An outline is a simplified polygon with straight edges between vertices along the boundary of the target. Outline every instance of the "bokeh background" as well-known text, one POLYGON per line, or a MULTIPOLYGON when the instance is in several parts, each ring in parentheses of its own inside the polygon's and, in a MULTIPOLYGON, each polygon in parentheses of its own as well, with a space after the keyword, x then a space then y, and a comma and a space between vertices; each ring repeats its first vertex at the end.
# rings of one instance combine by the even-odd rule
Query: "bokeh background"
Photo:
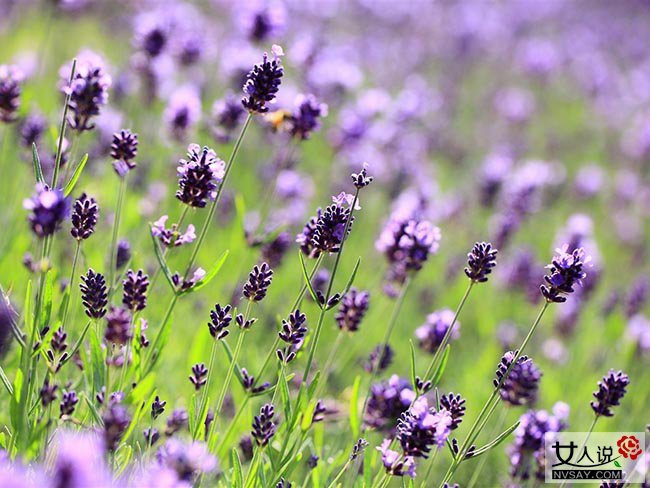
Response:
MULTIPOLYGON (((102 55, 113 80, 108 106, 103 107, 95 128, 77 141, 80 153, 89 152, 89 162, 78 185, 98 200, 102 212, 96 236, 83 247, 82 268, 105 269, 118 184, 106 154, 112 133, 125 126, 140 134, 139 165, 131 180, 120 237, 130 242, 135 266, 154 271, 157 265, 151 249, 148 224, 164 214, 176 219, 182 210, 175 199, 177 163, 191 141, 210 146, 226 160, 233 142, 222 129, 214 103, 230 93, 239 98, 243 76, 273 43, 283 45, 286 75, 275 107, 292 109, 296 94, 311 93, 330 107, 321 129, 310 140, 294 144, 267 121, 258 119, 246 138, 215 221, 198 261, 206 270, 226 248, 231 253, 216 281, 176 307, 170 344, 156 374, 158 391, 174 406, 186 406, 193 389, 187 378, 192 364, 209 359, 207 316, 213 304, 230 302, 252 265, 260 261, 260 248, 249 245, 245 230, 254 228, 276 166, 293 146, 286 193, 274 200, 268 220, 294 237, 309 216, 341 191, 351 191, 348 175, 366 160, 376 182, 362 195, 361 208, 342 261, 341 287, 359 255, 363 260, 354 286, 371 292, 371 307, 358 333, 346 335, 336 350, 330 349, 339 331, 330 316, 315 360, 321 365, 334 354, 326 401, 332 410, 312 448, 332 470, 353 442, 347 416, 351 385, 358 374, 368 383, 361 363, 381 340, 394 301, 384 293, 385 261, 373 244, 394 208, 415 208, 442 229, 440 250, 416 277, 391 340, 396 360, 381 376, 409 376, 409 341, 431 311, 456 307, 466 287, 465 257, 475 240, 490 240, 500 249, 497 269, 487 284, 476 287, 460 318, 460 336, 454 343, 440 391, 460 392, 468 401, 463 434, 490 392, 495 367, 504 350, 519 343, 542 302, 537 290, 554 249, 565 242, 581 242, 595 260, 587 288, 549 311, 528 351, 544 373, 536 408, 550 410, 558 400, 570 404, 569 429, 584 432, 591 422, 590 395, 609 368, 624 369, 630 376, 629 392, 613 418, 600 422, 597 429, 641 431, 649 420, 650 311, 647 306, 650 199, 650 3, 641 0, 449 1, 320 0, 264 2, 242 1, 0 1, 0 63, 19 65, 25 75, 19 122, 3 126, 2 173, 0 180, 0 281, 16 306, 21 304, 30 271, 22 262, 39 248, 29 231, 21 201, 34 191, 30 150, 19 142, 25 118, 39 113, 48 123, 39 144, 43 153, 52 153, 63 101, 58 89, 59 69, 85 48, 102 55), (168 37, 163 52, 151 60, 144 55, 143 36, 156 26, 168 37), (191 120, 179 134, 169 117, 182 103, 190 104, 191 120)), ((253 333, 249 334, 240 363, 256 371, 277 333, 276 316, 284 316, 303 280, 294 244, 279 267, 253 333)), ((509 483, 507 441, 492 452, 478 486, 502 486, 509 483)), ((171 296, 160 279, 144 315, 155 329, 171 296)), ((54 249, 56 277, 65 281, 74 250, 70 241, 58 238, 54 249)), ((263 400, 249 402, 232 442, 249 430, 251 418, 263 400)), ((451 459, 445 450, 436 458, 432 485, 441 478, 451 459)), ((183 268, 191 250, 181 248, 170 257, 171 268, 183 268)), ((454 480, 465 487, 476 464, 466 463, 454 480)), ((10 345, 1 361, 6 371, 18 360, 10 345)), ((504 425, 514 423, 526 408, 508 408, 504 425)), ((83 313, 77 297, 72 310, 81 329, 83 313)), ((417 349, 417 363, 422 369, 431 356, 417 349)), ((318 309, 306 301, 307 317, 315 323, 318 309)), ((372 448, 381 442, 381 434, 367 433, 372 448)), ((188 220, 199 226, 205 214, 194 212, 188 220)), ((227 360, 219 355, 219 375, 225 375, 227 360)), ((235 409, 244 393, 233 387, 235 409)))

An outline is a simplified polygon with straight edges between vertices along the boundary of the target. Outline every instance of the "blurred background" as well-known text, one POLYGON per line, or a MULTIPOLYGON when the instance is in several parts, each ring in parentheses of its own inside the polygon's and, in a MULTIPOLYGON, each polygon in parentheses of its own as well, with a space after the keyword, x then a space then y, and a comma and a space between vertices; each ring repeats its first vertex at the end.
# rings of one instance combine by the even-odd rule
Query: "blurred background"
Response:
MULTIPOLYGON (((330 316, 315 360, 321 365, 334 353, 324 440, 313 449, 328 464, 354 443, 346 417, 353 378, 361 374, 363 386, 370 380, 361 365, 383 336, 394 299, 382 276, 388 266, 374 244, 391 212, 409 209, 441 228, 440 250, 416 277, 391 340, 396 359, 379 377, 409 376, 409 341, 431 312, 456 307, 468 283, 463 273, 467 254, 476 240, 490 240, 499 250, 498 266, 487 284, 476 287, 461 316, 441 390, 461 393, 467 400, 466 430, 490 392, 495 368, 503 352, 519 344, 542 302, 538 287, 555 248, 565 243, 585 247, 594 260, 584 287, 565 303, 551 307, 527 352, 544 372, 535 408, 549 410, 560 400, 570 405, 569 430, 586 431, 592 419, 591 392, 610 367, 630 374, 630 391, 613 418, 600 422, 597 429, 641 431, 649 420, 650 319, 649 315, 650 115, 650 3, 644 0, 403 1, 372 0, 202 1, 0 0, 0 63, 19 67, 23 81, 17 121, 0 126, 3 141, 0 186, 0 282, 16 306, 22 303, 38 244, 29 231, 21 201, 33 192, 31 142, 39 147, 45 171, 50 171, 63 102, 59 87, 71 59, 87 50, 101 57, 112 82, 108 103, 95 120, 95 129, 79 135, 77 156, 88 151, 90 159, 78 186, 98 200, 101 211, 97 235, 83 247, 83 268, 105 269, 118 184, 107 155, 113 132, 128 127, 140 135, 138 166, 131 178, 120 238, 129 241, 134 267, 156 270, 147 224, 168 213, 172 222, 182 211, 175 200, 177 163, 190 143, 210 146, 225 160, 242 121, 227 110, 238 103, 246 73, 274 43, 284 47, 285 76, 274 110, 293 110, 298 94, 312 94, 329 109, 320 129, 309 140, 294 142, 275 117, 259 118, 247 136, 198 263, 207 270, 226 248, 231 253, 217 280, 177 306, 170 344, 157 373, 157 387, 172 406, 186 406, 193 387, 186 379, 192 364, 209 358, 207 319, 211 306, 236 300, 242 282, 252 265, 269 257, 268 236, 285 235, 273 284, 244 350, 241 364, 256 371, 275 337, 277 316, 284 316, 302 282, 294 237, 312 214, 341 191, 352 192, 348 175, 366 161, 376 181, 362 196, 361 207, 342 261, 341 287, 359 255, 363 261, 354 286, 370 292, 371 307, 358 332, 346 336, 335 351, 330 350, 339 331, 330 316), (269 210, 261 197, 277 177, 278 187, 269 210)), ((508 441, 491 452, 479 486, 509 485, 508 441)), ((144 315, 155 330, 170 297, 162 279, 150 293, 150 305, 144 315)), ((64 288, 74 247, 63 238, 55 242, 56 275, 64 288)), ((255 400, 235 428, 234 446, 262 401, 255 400)), ((451 459, 445 450, 436 459, 433 480, 440 480, 451 459)), ((172 269, 184 267, 191 251, 182 247, 169 258, 172 269)), ((460 468, 455 481, 466 487, 473 473, 472 462, 460 468)), ((504 425, 514 423, 527 407, 506 407, 504 425)), ((8 371, 17 360, 14 349, 6 344, 3 368, 8 371)), ((432 355, 418 348, 417 362, 423 369, 432 355)), ((307 317, 315 323, 317 307, 306 302, 307 317)), ((381 442, 382 433, 367 433, 372 448, 381 442)), ((199 226, 205 215, 196 211, 188 220, 199 226)), ((82 315, 78 300, 73 312, 81 329, 82 315)), ((233 409, 241 401, 242 391, 234 387, 233 409)), ((217 364, 225 375, 227 361, 217 364)))

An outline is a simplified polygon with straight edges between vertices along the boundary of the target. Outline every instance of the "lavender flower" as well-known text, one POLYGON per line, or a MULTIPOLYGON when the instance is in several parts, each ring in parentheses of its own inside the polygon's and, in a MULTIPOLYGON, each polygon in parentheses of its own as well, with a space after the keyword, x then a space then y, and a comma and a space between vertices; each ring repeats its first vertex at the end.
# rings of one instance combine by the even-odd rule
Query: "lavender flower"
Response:
MULTIPOLYGON (((415 334, 419 341, 419 346, 424 350, 430 353, 434 353, 441 344, 444 337, 454 320, 455 314, 451 309, 443 309, 431 313, 427 317, 426 323, 416 329, 415 334)), ((450 336, 451 339, 457 339, 459 336, 460 323, 456 321, 450 336)))
POLYGON ((160 450, 159 457, 161 463, 176 472, 179 481, 184 482, 182 486, 193 483, 201 474, 209 473, 217 467, 217 461, 209 452, 206 445, 200 442, 193 442, 190 444, 186 444, 176 439, 169 439, 160 450))
POLYGON ((107 342, 125 346, 132 337, 133 332, 131 326, 132 318, 129 310, 123 308, 111 307, 110 312, 106 315, 107 325, 104 337, 107 342))
POLYGON ((280 3, 270 3, 272 4, 258 6, 250 12, 246 12, 241 19, 242 27, 249 39, 253 41, 259 42, 278 37, 284 32, 286 25, 286 18, 287 16, 285 7, 280 3))
POLYGON ((350 455, 350 460, 355 460, 359 455, 363 453, 366 448, 369 444, 365 439, 361 438, 357 440, 353 446, 352 451, 350 455))
MULTIPOLYGON (((55 453, 52 470, 48 475, 48 479, 37 486, 78 487, 91 487, 106 488, 112 485, 112 477, 107 468, 105 460, 105 447, 101 436, 91 431, 76 432, 59 429, 54 438, 53 446, 55 453)), ((30 487, 35 487, 30 483, 30 487)))
POLYGON ((369 185, 373 181, 374 177, 372 176, 368 176, 367 170, 368 170, 368 163, 363 163, 362 170, 358 173, 352 173, 351 177, 353 182, 354 186, 359 189, 363 188, 369 185))
MULTIPOLYGON (((112 79, 105 71, 104 64, 100 57, 93 53, 85 52, 79 55, 75 73, 71 83, 66 82, 63 91, 70 96, 68 121, 71 128, 80 132, 94 129, 94 124, 90 123, 91 119, 100 114, 100 107, 108 103, 108 91, 112 83, 112 79)), ((63 77, 67 77, 70 70, 63 66, 60 73, 63 77)))
POLYGON ((74 202, 71 220, 72 222, 71 235, 79 241, 84 240, 94 233, 99 211, 98 206, 94 198, 88 196, 83 192, 79 199, 74 202))
POLYGON ((254 394, 258 394, 263 392, 267 390, 271 386, 269 382, 264 382, 259 386, 255 387, 255 377, 249 374, 246 368, 241 368, 241 374, 242 378, 241 380, 243 388, 248 392, 254 394))
POLYGON ((147 290, 149 286, 149 282, 148 277, 142 269, 135 272, 133 270, 129 269, 123 282, 123 297, 122 302, 127 308, 133 312, 137 312, 143 310, 147 304, 147 290))
POLYGON ((542 294, 549 303, 562 303, 566 301, 566 295, 574 292, 574 285, 582 285, 582 280, 587 276, 583 269, 591 260, 591 256, 586 256, 583 248, 576 249, 571 254, 567 253, 568 246, 566 245, 561 248, 557 249, 558 255, 553 258, 552 263, 545 267, 550 270, 550 275, 545 275, 544 279, 549 286, 543 285, 540 287, 542 294))
POLYGON ((259 266, 255 265, 250 273, 247 281, 243 287, 243 296, 249 300, 258 302, 263 300, 266 296, 268 289, 272 283, 273 272, 267 263, 263 263, 259 266))
POLYGON ((223 99, 215 101, 212 110, 212 115, 216 126, 213 133, 218 142, 225 143, 230 141, 234 132, 241 123, 245 114, 245 110, 240 102, 232 93, 228 93, 223 99))
POLYGON ((423 396, 417 399, 409 409, 401 415, 397 427, 397 438, 406 456, 427 458, 432 446, 443 447, 451 431, 452 417, 450 412, 444 409, 437 412, 433 408, 429 408, 427 398, 423 396))
POLYGON ((275 485, 275 488, 292 488, 292 483, 287 481, 283 478, 281 478, 279 482, 275 485))
POLYGON ((230 314, 231 306, 227 304, 224 308, 219 304, 215 304, 214 310, 210 311, 210 321, 208 324, 210 334, 214 339, 221 340, 225 338, 229 333, 228 328, 232 319, 232 315, 230 314))
POLYGON ((216 196, 216 190, 225 173, 225 163, 217 157, 215 152, 207 147, 200 148, 198 144, 190 144, 188 148, 187 159, 181 159, 177 168, 177 172, 179 179, 179 189, 176 193, 176 198, 191 207, 204 208, 208 200, 213 200, 216 196))
POLYGON ((128 241, 124 240, 119 240, 117 246, 116 270, 122 269, 126 264, 130 261, 131 257, 130 245, 128 241))
POLYGON ((311 133, 320 128, 320 118, 327 116, 328 110, 327 104, 319 103, 314 95, 299 95, 296 100, 296 106, 289 120, 289 131, 292 136, 300 140, 305 140, 310 138, 311 133))
POLYGON ((134 160, 137 154, 138 146, 138 135, 133 133, 127 129, 123 129, 113 135, 110 150, 110 156, 114 160, 113 167, 117 174, 121 177, 125 176, 128 172, 136 167, 136 163, 134 160))
POLYGON ((493 380, 494 386, 500 388, 500 396, 506 403, 514 406, 523 405, 530 405, 535 403, 542 374, 530 358, 524 355, 519 357, 507 376, 506 373, 517 353, 512 351, 509 351, 505 353, 497 367, 496 374, 496 379, 493 380))
POLYGON ((24 77, 19 68, 13 65, 0 65, 0 121, 7 123, 15 121, 17 112, 20 107, 21 85, 24 77))
POLYGON ((36 192, 34 196, 30 199, 25 199, 23 203, 23 207, 31 212, 28 218, 32 231, 39 237, 43 238, 53 234, 59 227, 62 222, 69 214, 69 199, 64 197, 62 190, 56 189, 53 190, 44 184, 38 183, 35 188, 36 192))
POLYGON ((449 426, 451 430, 455 430, 460 424, 465 414, 466 409, 465 404, 466 400, 461 395, 451 392, 440 397, 440 406, 449 412, 451 415, 452 420, 450 426, 449 426))
POLYGON ((193 242, 196 238, 195 228, 193 224, 189 224, 184 234, 180 232, 178 224, 173 224, 168 230, 166 227, 166 223, 168 219, 168 215, 163 215, 154 223, 151 229, 152 235, 158 238, 165 248, 171 245, 178 247, 193 242))
POLYGON ((184 409, 180 408, 172 411, 172 414, 168 418, 166 424, 165 434, 169 437, 188 425, 188 412, 184 409))
POLYGON ((78 403, 79 399, 75 391, 68 391, 63 393, 62 399, 60 403, 60 417, 69 416, 73 414, 78 403))
POLYGON ((31 150, 33 144, 39 147, 41 138, 47 127, 47 120, 41 115, 37 113, 34 113, 27 116, 21 125, 20 132, 20 137, 22 146, 31 150))
POLYGON ((86 274, 81 276, 81 281, 80 286, 82 297, 82 302, 87 316, 91 318, 96 319, 102 318, 106 313, 106 308, 108 301, 108 293, 105 279, 103 275, 95 272, 92 268, 89 268, 86 274))
POLYGON ((358 330, 359 326, 369 307, 369 292, 365 291, 359 291, 355 288, 351 288, 347 294, 341 299, 341 304, 334 317, 339 329, 354 332, 358 330))
POLYGON ((263 447, 267 445, 275 434, 276 430, 276 425, 274 422, 274 406, 271 404, 266 404, 261 407, 259 415, 254 417, 252 428, 251 435, 256 442, 258 446, 263 447))
POLYGON ((102 417, 104 428, 103 432, 105 445, 108 451, 115 452, 119 446, 121 440, 129 425, 130 425, 131 419, 126 408, 118 403, 111 402, 102 417))
POLYGON ((306 321, 306 315, 302 313, 298 309, 289 315, 288 320, 282 320, 282 329, 278 335, 281 340, 289 345, 283 349, 277 349, 277 355, 281 362, 290 363, 296 356, 297 352, 303 344, 305 336, 307 332, 306 321))
POLYGON ((596 400, 591 402, 591 406, 597 416, 601 416, 609 417, 613 416, 612 407, 619 405, 626 392, 626 388, 629 384, 629 376, 621 371, 610 370, 598 384, 599 389, 592 394, 596 400))
POLYGON ((185 86, 178 89, 172 93, 167 106, 164 112, 164 118, 168 127, 170 132, 177 141, 184 141, 188 131, 196 125, 201 115, 201 101, 198 95, 197 90, 192 87, 185 86))
POLYGON ((347 199, 343 201, 337 199, 339 197, 333 197, 335 203, 329 206, 323 211, 319 207, 316 217, 312 217, 305 226, 302 233, 297 236, 296 241, 300 246, 303 253, 312 258, 317 258, 322 253, 338 253, 343 242, 346 223, 349 221, 347 232, 348 236, 351 231, 354 218, 351 214, 352 210, 347 199))
POLYGON ((624 305, 624 314, 629 318, 640 312, 650 295, 650 281, 647 276, 641 274, 633 283, 625 298, 624 305))
POLYGON ((416 476, 416 465, 413 457, 409 456, 400 459, 401 457, 400 453, 390 449, 391 441, 390 439, 385 439, 381 445, 377 448, 382 454, 382 462, 388 474, 399 477, 406 476, 413 478, 416 476))
POLYGON ((267 52, 263 54, 263 62, 254 66, 247 76, 247 80, 242 89, 246 95, 242 100, 243 106, 252 114, 259 114, 268 112, 267 103, 272 102, 275 100, 284 72, 279 58, 284 55, 282 48, 274 44, 272 48, 273 59, 269 61, 267 52))
POLYGON ((279 267, 281 264, 285 255, 290 248, 292 243, 291 235, 287 232, 280 232, 277 236, 262 246, 261 253, 262 260, 268 263, 270 267, 275 268, 279 267))
POLYGON ((491 243, 481 242, 476 242, 472 250, 468 255, 468 266, 464 270, 467 277, 475 283, 485 282, 488 280, 487 276, 492 272, 492 268, 496 266, 496 261, 497 249, 493 249, 491 243))
POLYGON ((143 431, 143 435, 147 446, 152 446, 157 443, 160 438, 160 434, 158 430, 155 428, 148 428, 143 431))
POLYGON ((372 385, 365 416, 365 424, 382 431, 390 431, 395 427, 397 420, 402 413, 407 410, 415 398, 416 394, 411 388, 411 384, 409 380, 393 375, 387 382, 385 381, 372 385))
POLYGON ((370 354, 367 361, 365 362, 363 366, 366 371, 370 373, 374 371, 379 372, 386 370, 392 363, 394 356, 394 350, 387 344, 381 344, 376 346, 370 354))
POLYGON ((151 414, 152 420, 154 420, 158 417, 164 412, 166 404, 166 402, 167 401, 161 400, 159 396, 156 396, 151 406, 151 414))
POLYGON ((41 404, 44 408, 47 407, 57 399, 56 391, 58 390, 58 386, 55 384, 50 384, 49 380, 50 379, 46 377, 43 385, 39 391, 39 395, 41 402, 41 404))
POLYGON ((189 378, 192 383, 198 392, 207 382, 207 378, 208 370, 204 363, 200 363, 192 366, 192 375, 189 376, 189 378))

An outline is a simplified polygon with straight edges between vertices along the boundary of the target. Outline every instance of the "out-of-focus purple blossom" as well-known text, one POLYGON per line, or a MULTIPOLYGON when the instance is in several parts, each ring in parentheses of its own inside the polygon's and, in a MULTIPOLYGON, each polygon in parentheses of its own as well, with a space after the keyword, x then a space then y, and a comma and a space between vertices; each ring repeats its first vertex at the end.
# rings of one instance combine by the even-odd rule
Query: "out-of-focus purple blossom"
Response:
POLYGON ((117 244, 117 249, 116 270, 122 269, 126 264, 130 261, 131 257, 130 245, 128 241, 124 240, 120 240, 117 244))
POLYGON ((650 320, 645 315, 637 314, 630 318, 627 324, 627 333, 632 340, 635 341, 639 349, 644 352, 650 352, 650 320))
POLYGON ((104 336, 107 342, 119 345, 125 345, 132 337, 133 332, 131 323, 132 321, 131 313, 127 309, 112 306, 109 312, 106 316, 107 324, 104 336))
POLYGON ((234 132, 240 125, 246 113, 240 101, 236 98, 232 92, 228 92, 223 99, 215 101, 212 108, 212 115, 215 125, 213 132, 215 139, 222 144, 230 141, 234 132))
POLYGON ((175 438, 166 441, 159 451, 157 457, 161 465, 165 466, 176 472, 179 480, 187 482, 194 482, 200 475, 207 474, 213 471, 217 468, 217 460, 208 450, 205 444, 197 441, 187 444, 175 438))
POLYGON ((109 488, 113 486, 112 478, 104 460, 105 445, 100 436, 94 433, 88 432, 84 433, 61 430, 57 432, 53 442, 55 455, 52 470, 49 474, 50 480, 55 486, 76 487, 86 487, 109 488))
POLYGON ((169 41, 170 25, 169 19, 165 15, 161 15, 161 12, 146 12, 135 17, 135 35, 134 44, 136 48, 143 51, 149 58, 155 58, 161 54, 169 41))
POLYGON ((391 441, 390 439, 385 439, 377 449, 382 453, 382 462, 387 473, 393 476, 408 476, 415 479, 416 473, 416 467, 414 458, 409 456, 402 458, 399 452, 390 449, 391 441))
POLYGON ((168 219, 168 215, 162 215, 157 221, 153 223, 151 230, 151 234, 159 239, 163 246, 167 247, 172 245, 176 247, 193 242, 196 238, 195 228, 193 224, 189 224, 185 232, 181 233, 176 223, 172 224, 170 228, 166 228, 166 223, 168 219))
POLYGON ((392 375, 389 380, 372 385, 364 420, 366 424, 380 431, 389 432, 395 428, 397 420, 402 413, 407 410, 416 396, 409 381, 396 375, 392 375))
POLYGON ((620 371, 615 371, 611 369, 598 384, 598 391, 593 393, 595 400, 591 402, 591 407, 597 416, 602 416, 609 417, 613 416, 612 408, 619 405, 626 393, 626 389, 630 382, 628 375, 620 371))
POLYGON ((38 113, 32 113, 26 117, 24 121, 21 123, 20 130, 21 143, 24 148, 31 149, 33 144, 40 147, 40 142, 43 134, 47 128, 48 123, 46 118, 42 115, 38 113))
POLYGON ((580 168, 576 174, 573 183, 576 193, 582 198, 591 198, 596 196, 602 189, 605 183, 605 173, 601 167, 594 165, 588 165, 580 168))
POLYGON ((372 373, 376 371, 378 373, 384 371, 392 364, 394 356, 394 352, 390 345, 380 344, 373 349, 370 354, 367 361, 363 362, 363 367, 367 372, 372 373))
POLYGON ((79 401, 76 391, 66 391, 62 393, 62 398, 60 404, 60 417, 71 416, 74 412, 79 401))
POLYGON ((562 431, 567 427, 564 421, 568 416, 568 406, 559 402, 553 407, 553 415, 544 410, 530 410, 520 417, 520 423, 514 433, 515 440, 508 449, 511 467, 511 474, 515 479, 526 480, 530 478, 531 474, 539 479, 544 480, 544 434, 549 433, 554 433, 562 431))
POLYGON ((170 437, 188 425, 188 419, 189 419, 187 411, 184 409, 180 408, 172 411, 171 415, 167 418, 166 425, 165 434, 170 437))
POLYGON ((338 309, 334 317, 339 329, 354 332, 358 330, 359 326, 369 307, 369 292, 365 291, 359 291, 355 288, 351 288, 344 296, 338 309))
POLYGON ((528 91, 522 88, 511 87, 501 90, 496 96, 494 102, 495 108, 504 119, 513 124, 523 124, 527 123, 535 111, 536 106, 534 96, 528 91))
POLYGON ((273 59, 269 61, 267 53, 264 53, 262 63, 254 66, 247 76, 247 80, 243 88, 245 96, 242 100, 243 106, 251 113, 257 113, 259 114, 268 112, 267 103, 273 102, 279 89, 284 72, 279 58, 285 54, 279 45, 273 45, 272 49, 273 59))
POLYGON ((92 118, 99 115, 101 107, 108 103, 108 91, 112 83, 111 77, 107 74, 104 60, 97 54, 91 51, 86 50, 78 53, 75 74, 70 84, 69 79, 71 69, 70 65, 65 65, 60 69, 59 73, 63 83, 63 92, 70 96, 69 109, 69 123, 71 128, 80 132, 91 130, 95 127, 91 122, 92 118))
POLYGON ((515 406, 522 405, 531 405, 535 403, 542 374, 530 358, 524 355, 519 357, 514 366, 511 366, 517 352, 509 351, 504 354, 497 367, 496 377, 493 381, 495 387, 499 387, 499 392, 501 397, 507 404, 515 406))
POLYGON ((251 2, 239 15, 239 25, 244 34, 252 41, 261 42, 278 39, 284 32, 286 28, 287 16, 287 12, 285 6, 280 2, 251 2))
MULTIPOLYGON (((430 353, 434 353, 441 344, 444 337, 452 323, 455 313, 450 309, 444 309, 435 311, 428 315, 425 324, 417 328, 414 335, 418 338, 420 347, 430 353)), ((450 336, 450 339, 454 340, 458 338, 460 334, 460 322, 456 321, 450 336)))
POLYGON ((270 267, 274 268, 278 268, 281 264, 293 241, 291 235, 287 232, 281 232, 271 240, 263 245, 261 249, 261 259, 269 264, 270 267))
POLYGON ((570 253, 567 252, 568 246, 566 245, 555 250, 559 254, 553 258, 552 263, 545 267, 551 271, 544 278, 547 284, 540 287, 542 294, 548 302, 561 303, 566 301, 566 295, 573 293, 575 285, 581 285, 583 280, 587 275, 582 269, 591 261, 591 257, 586 255, 583 248, 579 248, 570 253))
POLYGON ((312 132, 317 131, 320 127, 320 119, 328 115, 328 105, 318 102, 315 96, 311 95, 300 95, 296 98, 294 110, 290 117, 289 124, 289 131, 293 137, 302 140, 309 139, 312 132))
POLYGON ((59 227, 65 218, 69 215, 70 207, 69 198, 64 197, 63 191, 59 189, 51 189, 47 186, 41 183, 37 183, 35 189, 35 195, 30 199, 23 200, 23 207, 31 212, 28 218, 32 231, 39 237, 43 238, 53 234, 59 227))
POLYGON ((534 38, 525 42, 521 48, 518 56, 521 67, 525 73, 538 78, 545 79, 557 68, 560 62, 558 51, 552 42, 548 39, 534 38))
POLYGON ((641 311, 647 302, 647 301, 650 296, 650 279, 645 275, 640 275, 633 283, 624 300, 624 313, 629 318, 635 315, 641 311))
POLYGON ((480 201, 483 206, 491 207, 494 203, 508 172, 510 171, 513 165, 513 161, 511 156, 497 153, 489 155, 483 162, 481 167, 479 179, 478 177, 480 201))
POLYGON ((165 122, 172 136, 178 141, 183 142, 187 137, 188 133, 197 123, 201 116, 201 101, 196 89, 190 86, 182 86, 174 91, 169 98, 169 102, 163 114, 165 122))
POLYGON ((531 303, 537 303, 540 297, 538 284, 539 282, 538 269, 542 266, 537 261, 532 251, 526 248, 518 248, 510 258, 506 260, 503 267, 502 280, 507 289, 518 289, 524 292, 531 303))
POLYGON ((7 123, 15 121, 17 112, 20 107, 21 85, 24 79, 22 71, 15 65, 0 65, 0 121, 7 123))
POLYGON ((130 425, 131 419, 126 408, 118 402, 111 402, 103 414, 102 419, 104 427, 103 436, 104 434, 104 444, 109 452, 115 452, 119 446, 121 440, 129 425, 130 425))
POLYGON ((177 168, 177 173, 179 180, 179 189, 176 193, 177 199, 192 207, 204 208, 209 200, 216 198, 216 189, 225 175, 225 164, 216 154, 213 150, 207 147, 200 148, 199 144, 190 144, 188 148, 187 159, 181 159, 177 168))
POLYGON ((205 47, 204 37, 200 34, 196 32, 186 32, 177 36, 175 40, 175 47, 174 49, 177 60, 183 66, 191 66, 197 64, 201 59, 204 53, 205 47))

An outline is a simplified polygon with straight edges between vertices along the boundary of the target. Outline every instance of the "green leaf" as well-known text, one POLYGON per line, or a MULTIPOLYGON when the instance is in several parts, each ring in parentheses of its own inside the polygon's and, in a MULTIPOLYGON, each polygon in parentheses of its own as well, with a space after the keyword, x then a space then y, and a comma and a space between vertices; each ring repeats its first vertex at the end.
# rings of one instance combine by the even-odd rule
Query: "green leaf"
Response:
POLYGON ((287 381, 283 369, 281 369, 278 380, 278 385, 282 404, 285 416, 285 419, 292 419, 292 412, 291 401, 287 381))
POLYGON ((231 459, 233 468, 233 472, 231 480, 231 483, 234 488, 243 488, 243 475, 241 462, 236 448, 233 448, 231 452, 231 459))
POLYGON ((82 158, 75 170, 72 176, 64 188, 64 196, 69 196, 72 192, 87 162, 88 158, 87 152, 82 158))
POLYGON ((83 394, 84 398, 85 401, 91 413, 94 418, 96 423, 101 426, 102 424, 103 426, 103 421, 101 415, 91 399, 85 394, 83 394))
POLYGON ((135 406, 141 404, 145 399, 148 395, 151 396, 151 392, 155 392, 155 373, 150 373, 142 379, 130 393, 127 397, 127 403, 135 406))
POLYGON ((151 233, 152 226, 150 224, 150 231, 149 233, 153 244, 154 250, 155 255, 161 269, 172 291, 176 292, 177 290, 172 278, 172 274, 166 262, 157 240, 155 236, 151 233))
POLYGON ((503 432, 492 441, 483 447, 474 451, 471 455, 471 457, 465 457, 465 460, 469 459, 473 459, 487 452, 496 447, 500 444, 519 426, 520 422, 518 421, 503 432))
POLYGON ((443 375, 446 368, 450 350, 450 345, 448 344, 445 349, 442 356, 440 363, 437 368, 432 377, 432 385, 435 386, 438 384, 443 375))
POLYGON ((81 334, 75 343, 73 347, 70 352, 69 356, 61 363, 62 365, 68 362, 76 353, 79 349, 91 325, 91 321, 88 321, 81 334))
POLYGON ((45 184, 45 180, 42 171, 41 163, 39 157, 37 148, 35 143, 33 141, 32 146, 32 151, 33 165, 35 176, 37 183, 45 184))
POLYGON ((2 367, 0 365, 0 378, 5 387, 10 395, 11 396, 15 395, 14 394, 13 386, 11 384, 2 367))
POLYGON ((94 329, 90 331, 89 338, 91 362, 93 383, 93 392, 99 392, 104 384, 105 372, 105 368, 104 353, 101 347, 96 331, 94 329))
POLYGON ((52 306, 53 286, 53 282, 52 273, 48 270, 45 275, 45 282, 43 292, 43 297, 41 298, 42 308, 40 322, 37 326, 43 327, 49 324, 51 316, 52 306))
POLYGON ((22 413, 20 411, 21 398, 23 385, 23 373, 21 369, 17 369, 15 379, 14 377, 13 389, 14 393, 10 403, 10 415, 11 423, 16 435, 20 434, 18 431, 20 426, 20 422, 22 413))
POLYGON ((220 257, 212 268, 202 279, 198 281, 190 288, 180 293, 185 294, 197 291, 209 284, 212 279, 216 277, 226 260, 229 254, 229 250, 226 250, 220 257))
POLYGON ((347 282, 343 292, 342 291, 341 296, 345 296, 349 291, 354 281, 360 265, 361 261, 361 257, 358 257, 353 270, 347 282))
POLYGON ((350 410, 349 414, 350 418, 350 424, 352 432, 354 438, 358 438, 360 433, 360 422, 358 410, 359 397, 361 380, 361 376, 357 375, 354 382, 352 392, 350 403, 350 410))
POLYGON ((413 391, 418 391, 416 378, 416 363, 415 352, 412 340, 409 339, 411 363, 411 382, 412 380, 413 391))
POLYGON ((319 369, 314 376, 314 377, 307 390, 307 394, 308 401, 312 399, 315 393, 321 377, 321 372, 319 369))
POLYGON ((306 269, 304 260, 302 252, 298 251, 300 263, 304 279, 311 296, 315 303, 322 309, 323 306, 321 305, 316 293, 313 287, 310 279, 309 274, 306 269))

